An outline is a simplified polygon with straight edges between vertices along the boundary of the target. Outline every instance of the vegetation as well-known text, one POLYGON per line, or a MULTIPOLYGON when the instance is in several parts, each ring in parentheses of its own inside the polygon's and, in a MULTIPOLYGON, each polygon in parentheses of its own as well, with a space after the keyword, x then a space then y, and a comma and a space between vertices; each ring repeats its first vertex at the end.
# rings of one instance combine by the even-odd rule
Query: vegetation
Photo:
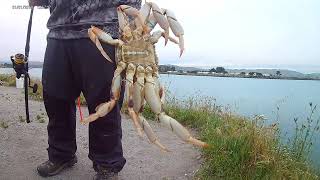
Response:
MULTIPOLYGON (((188 73, 195 74, 196 74, 200 71, 194 70, 190 71, 188 71, 188 73)), ((180 72, 178 73, 184 73, 182 72, 184 71, 180 72)))
POLYGON ((320 118, 318 118, 314 117, 317 109, 317 106, 315 106, 311 103, 309 104, 310 108, 310 113, 308 117, 307 116, 307 121, 300 123, 298 122, 298 118, 294 118, 295 128, 295 134, 292 140, 289 140, 288 145, 287 143, 288 148, 291 152, 295 159, 305 161, 309 160, 306 158, 310 155, 313 144, 313 142, 315 135, 319 130, 320 118))
MULTIPOLYGON (((38 89, 36 93, 33 93, 32 90, 30 90, 28 91, 30 99, 37 101, 43 101, 43 89, 41 81, 37 79, 31 81, 31 84, 35 84, 34 83, 38 84, 38 89)), ((0 74, 0 82, 2 82, 4 86, 16 86, 16 79, 15 75, 4 75, 0 74)), ((83 94, 81 94, 80 99, 82 105, 84 105, 86 104, 85 99, 83 96, 83 94)))
POLYGON ((217 69, 213 68, 208 71, 210 72, 216 72, 216 70, 217 69))
POLYGON ((263 77, 263 74, 262 73, 258 73, 257 71, 256 76, 259 77, 263 77))
POLYGON ((173 66, 164 65, 160 65, 159 68, 159 72, 166 72, 171 71, 175 71, 175 67, 173 66))
MULTIPOLYGON (((284 143, 280 141, 280 132, 277 124, 265 125, 263 116, 256 116, 252 119, 248 119, 233 115, 227 112, 224 112, 222 108, 216 105, 212 99, 207 97, 200 100, 194 98, 181 102, 171 98, 165 108, 167 113, 185 125, 198 130, 200 139, 209 143, 210 147, 203 150, 204 163, 202 167, 196 175, 196 179, 319 179, 319 173, 312 169, 307 157, 310 151, 310 146, 305 146, 312 144, 312 134, 319 129, 319 123, 312 126, 305 125, 307 128, 298 128, 296 136, 292 138, 290 142, 284 143)), ((148 118, 154 119, 155 117, 147 105, 143 114, 148 118)))
POLYGON ((282 75, 280 71, 278 71, 280 70, 276 71, 276 75, 279 76, 281 76, 282 75))
POLYGON ((0 64, 0 68, 12 68, 12 66, 13 68, 12 63, 2 63, 4 64, 0 64))
POLYGON ((223 73, 223 74, 227 73, 227 72, 224 67, 216 67, 216 71, 214 72, 219 73, 223 73))
POLYGON ((0 74, 0 83, 3 83, 3 85, 8 86, 15 86, 16 76, 14 75, 6 75, 0 74))
POLYGON ((0 122, 0 127, 4 129, 6 129, 10 126, 5 122, 0 122))
POLYGON ((21 116, 19 116, 19 122, 23 123, 27 120, 25 119, 21 116))
POLYGON ((45 117, 41 114, 42 115, 37 115, 36 118, 39 123, 45 123, 45 117))

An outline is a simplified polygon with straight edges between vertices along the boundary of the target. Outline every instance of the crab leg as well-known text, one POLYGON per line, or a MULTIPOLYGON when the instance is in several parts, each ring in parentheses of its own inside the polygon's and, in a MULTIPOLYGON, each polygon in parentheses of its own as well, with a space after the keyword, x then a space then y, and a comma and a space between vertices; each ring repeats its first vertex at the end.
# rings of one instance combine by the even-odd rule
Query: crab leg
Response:
POLYGON ((155 83, 155 90, 156 94, 159 94, 160 99, 162 106, 165 102, 165 90, 163 84, 162 86, 159 80, 158 68, 159 67, 155 66, 153 68, 153 73, 152 75, 154 79, 155 83))
POLYGON ((88 30, 94 33, 99 39, 106 43, 111 45, 118 46, 118 47, 123 45, 125 43, 119 39, 113 39, 111 35, 98 28, 94 26, 90 26, 92 27, 88 30))
POLYGON ((181 25, 177 20, 173 12, 169 10, 165 9, 164 8, 164 13, 167 17, 170 27, 172 31, 175 35, 175 36, 179 38, 180 55, 180 58, 184 50, 184 39, 183 34, 184 36, 184 31, 181 25))
POLYGON ((154 87, 156 94, 159 94, 160 96, 159 96, 161 99, 160 91, 160 84, 158 72, 158 67, 156 66, 151 67, 153 68, 153 72, 152 74, 154 81, 155 82, 154 87))
POLYGON ((129 21, 127 17, 127 16, 124 15, 122 10, 119 8, 117 8, 117 12, 119 25, 120 30, 123 31, 126 26, 129 25, 129 21))
POLYGON ((104 50, 101 44, 97 35, 93 32, 91 28, 89 30, 88 28, 88 33, 90 39, 92 39, 90 40, 94 42, 96 46, 103 56, 105 58, 110 62, 113 63, 113 62, 106 52, 104 50))
POLYGON ((137 11, 137 9, 127 5, 121 5, 117 8, 120 10, 125 13, 125 14, 133 17, 137 19, 136 23, 136 27, 142 27, 142 29, 145 29, 144 20, 143 16, 140 13, 138 9, 137 11))
POLYGON ((145 70, 142 66, 139 65, 136 70, 136 76, 135 74, 136 80, 134 84, 134 88, 133 97, 134 104, 133 108, 136 113, 139 113, 141 110, 141 108, 143 105, 144 96, 143 91, 144 86, 145 70))
POLYGON ((143 90, 144 84, 145 72, 144 68, 142 66, 138 66, 136 72, 136 81, 134 84, 134 91, 133 98, 134 104, 133 108, 137 115, 138 113, 138 120, 143 129, 147 136, 150 142, 153 143, 159 147, 160 147, 161 150, 168 152, 168 149, 160 143, 157 137, 149 124, 144 117, 140 114, 139 113, 142 111, 143 107, 143 99, 144 101, 143 90))
MULTIPOLYGON (((150 38, 151 43, 155 44, 156 43, 157 43, 160 38, 160 37, 164 37, 165 33, 164 35, 164 32, 163 32, 159 30, 160 31, 157 31, 153 32, 150 38)), ((168 37, 170 41, 176 44, 179 44, 179 42, 175 39, 170 36, 168 37)))
POLYGON ((94 121, 100 117, 102 117, 109 113, 114 107, 118 100, 120 96, 121 82, 121 72, 126 68, 126 64, 125 63, 120 61, 117 66, 117 68, 114 73, 114 76, 112 81, 111 94, 111 98, 109 102, 103 103, 96 107, 96 113, 94 113, 90 115, 81 122, 84 124, 86 124, 91 122, 94 121))
POLYGON ((117 46, 121 46, 124 44, 123 41, 122 41, 118 39, 113 39, 109 34, 98 28, 94 26, 90 26, 92 27, 88 29, 88 34, 90 39, 94 42, 101 53, 109 62, 114 63, 104 50, 99 40, 108 44, 114 45, 117 46))
POLYGON ((143 22, 145 23, 145 21, 149 18, 151 9, 151 5, 149 3, 145 3, 140 9, 139 11, 142 17, 143 22))
POLYGON ((130 27, 129 21, 127 17, 124 13, 120 8, 117 8, 118 19, 119 23, 119 27, 121 31, 122 38, 126 41, 130 41, 132 38, 132 31, 130 27))
POLYGON ((147 32, 150 33, 154 28, 157 24, 157 22, 153 14, 154 13, 151 13, 146 21, 147 28, 147 32))
POLYGON ((150 3, 152 10, 153 15, 159 25, 163 30, 164 28, 164 30, 165 36, 164 34, 165 40, 165 45, 167 44, 169 37, 169 24, 165 16, 162 11, 156 3, 150 2, 150 3))
POLYGON ((136 69, 136 67, 134 64, 130 63, 127 68, 126 77, 126 81, 128 89, 128 94, 129 92, 128 99, 128 111, 129 115, 133 121, 134 125, 135 126, 139 136, 142 137, 142 128, 139 123, 137 114, 136 113, 133 108, 134 107, 133 94, 134 89, 133 86, 133 77, 135 73, 136 69))
POLYGON ((146 100, 151 107, 152 111, 158 116, 160 121, 164 124, 170 129, 179 137, 184 141, 201 147, 208 147, 208 144, 197 139, 193 138, 186 128, 185 128, 178 122, 174 119, 165 114, 163 111, 160 98, 158 94, 155 93, 154 87, 155 83, 153 78, 152 75, 152 71, 153 71, 151 67, 146 68, 146 77, 145 92, 145 96, 146 100))
POLYGON ((157 22, 159 24, 161 28, 165 30, 165 45, 167 44, 169 35, 169 24, 165 16, 162 11, 157 4, 156 4, 152 2, 150 2, 150 4, 152 8, 153 15, 157 22))
POLYGON ((169 151, 166 147, 161 144, 156 135, 152 129, 150 125, 145 118, 141 115, 139 115, 139 118, 138 118, 141 125, 148 138, 150 142, 158 146, 161 150, 165 152, 169 152, 169 151))

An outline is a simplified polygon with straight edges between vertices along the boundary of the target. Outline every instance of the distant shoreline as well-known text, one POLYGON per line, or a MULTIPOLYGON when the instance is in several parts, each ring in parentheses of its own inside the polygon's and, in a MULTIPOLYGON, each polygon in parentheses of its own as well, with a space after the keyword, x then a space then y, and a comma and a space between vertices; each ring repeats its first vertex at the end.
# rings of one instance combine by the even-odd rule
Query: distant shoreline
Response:
MULTIPOLYGON (((209 73, 207 74, 203 73, 199 73, 181 72, 167 72, 159 71, 159 74, 176 75, 195 76, 205 76, 218 77, 237 78, 241 78, 260 79, 270 79, 289 80, 307 80, 316 81, 320 81, 320 78, 299 77, 295 77, 277 76, 254 76, 247 75, 233 74, 225 73, 227 74, 219 73, 213 73, 215 74, 209 73)), ((30 70, 33 69, 43 69, 40 67, 36 67, 34 68, 30 68, 30 70)), ((0 67, 1 70, 1 68, 6 69, 10 69, 12 68, 4 67, 0 67)), ((4 73, 0 71, 0 74, 6 74, 8 73, 4 73)), ((13 69, 12 70, 13 72, 13 69)))
POLYGON ((252 76, 234 75, 226 74, 203 74, 189 73, 171 72, 158 72, 161 74, 174 75, 178 75, 195 76, 203 76, 220 77, 238 78, 243 78, 260 79, 271 79, 288 80, 305 80, 320 81, 320 79, 308 78, 290 77, 284 77, 278 76, 280 77, 274 76, 264 76, 260 77, 252 76))

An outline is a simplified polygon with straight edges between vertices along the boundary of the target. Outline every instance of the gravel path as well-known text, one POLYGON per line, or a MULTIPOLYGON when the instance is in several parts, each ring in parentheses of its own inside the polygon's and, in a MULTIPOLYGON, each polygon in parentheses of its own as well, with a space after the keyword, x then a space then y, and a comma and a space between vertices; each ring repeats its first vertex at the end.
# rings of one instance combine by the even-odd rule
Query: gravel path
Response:
MULTIPOLYGON (((47 134, 46 127, 48 120, 45 113, 45 109, 42 102, 30 101, 30 115, 32 122, 28 124, 24 122, 20 122, 20 119, 25 117, 24 102, 24 98, 22 90, 14 88, 0 86, 0 175, 0 180, 33 180, 42 179, 36 172, 35 167, 47 159, 47 134), (1 127, 2 122, 9 126, 6 128, 1 127)), ((161 140, 161 142, 169 148, 172 152, 166 153, 161 152, 158 148, 148 142, 147 138, 140 139, 133 128, 131 121, 124 117, 122 122, 123 128, 123 141, 124 153, 127 160, 126 165, 120 174, 120 179, 126 180, 147 179, 155 180, 159 179, 163 180, 176 179, 191 179, 201 163, 201 155, 198 149, 188 144, 184 143, 168 130, 157 123, 150 123, 161 140)), ((78 124, 77 127, 78 162, 73 168, 66 170, 59 175, 47 179, 52 180, 77 179, 91 179, 94 174, 91 161, 87 158, 88 150, 88 127, 78 124)), ((83 110, 87 115, 87 111, 84 106, 83 110)))

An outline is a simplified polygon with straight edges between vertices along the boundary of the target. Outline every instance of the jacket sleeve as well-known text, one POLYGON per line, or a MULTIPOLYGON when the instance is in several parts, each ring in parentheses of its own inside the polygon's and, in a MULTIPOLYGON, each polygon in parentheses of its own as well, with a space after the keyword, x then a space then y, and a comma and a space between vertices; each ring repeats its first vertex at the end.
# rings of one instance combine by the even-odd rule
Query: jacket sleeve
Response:
POLYGON ((37 6, 48 7, 49 5, 49 0, 28 0, 29 4, 29 6, 37 6))

